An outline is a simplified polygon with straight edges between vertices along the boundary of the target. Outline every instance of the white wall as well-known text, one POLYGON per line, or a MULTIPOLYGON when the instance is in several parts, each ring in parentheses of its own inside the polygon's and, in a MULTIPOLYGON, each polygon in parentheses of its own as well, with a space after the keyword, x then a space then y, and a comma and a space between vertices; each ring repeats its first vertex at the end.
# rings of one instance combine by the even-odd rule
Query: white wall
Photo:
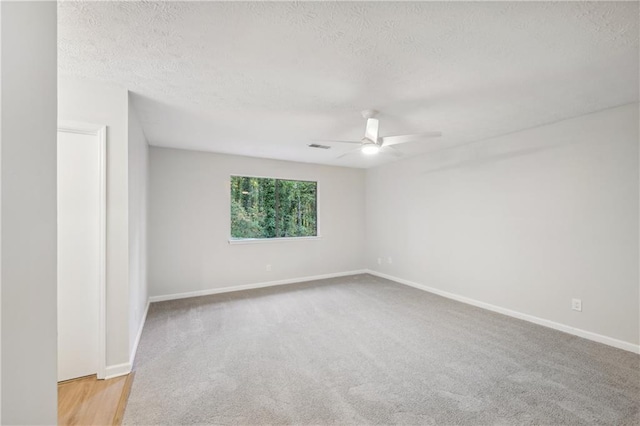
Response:
POLYGON ((131 95, 129 95, 128 106, 128 126, 129 160, 128 171, 129 193, 129 216, 128 220, 129 230, 129 298, 130 306, 129 337, 130 351, 135 351, 138 336, 144 320, 145 310, 148 298, 147 279, 147 206, 148 156, 148 145, 143 131, 131 101, 131 95))
POLYGON ((106 160, 107 174, 107 253, 106 274, 107 366, 109 375, 109 367, 129 362, 130 352, 129 325, 129 219, 128 158, 129 154, 128 139, 128 91, 118 86, 60 77, 59 81, 58 106, 59 120, 85 122, 107 126, 107 156, 106 160))
POLYGON ((0 5, 0 424, 2 424, 2 350, 2 308, 2 253, 1 249, 2 231, 2 205, 1 201, 2 187, 1 183, 2 169, 1 165, 2 161, 1 149, 2 145, 2 94, 1 87, 2 65, 2 57, 1 53, 2 49, 2 8, 0 5))
POLYGON ((56 284, 56 139, 57 11, 55 2, 1 2, 1 122, 1 217, 2 345, 2 398, 1 402, 2 424, 53 424, 57 423, 56 284))
POLYGON ((364 171, 362 170, 181 150, 150 147, 149 254, 149 283, 151 296, 174 294, 358 270, 364 268, 364 171), (318 181, 319 226, 321 240, 230 245, 228 241, 230 229, 229 182, 231 174, 273 177, 318 181), (272 272, 266 272, 266 264, 272 265, 272 272))
POLYGON ((438 152, 373 169, 367 172, 367 262, 370 269, 455 294, 634 344, 639 344, 638 185, 638 104, 616 108, 488 140, 461 148, 438 152), (570 302, 573 297, 583 299, 583 312, 571 311, 570 302), (392 257, 392 263, 377 264, 377 257, 392 257))

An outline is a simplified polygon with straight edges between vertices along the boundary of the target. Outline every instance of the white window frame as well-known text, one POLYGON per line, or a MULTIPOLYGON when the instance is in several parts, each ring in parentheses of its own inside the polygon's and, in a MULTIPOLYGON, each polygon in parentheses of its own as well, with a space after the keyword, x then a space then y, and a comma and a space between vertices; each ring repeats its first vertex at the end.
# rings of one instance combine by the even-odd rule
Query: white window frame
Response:
POLYGON ((264 176, 239 173, 231 173, 227 183, 227 206, 229 231, 228 242, 231 245, 261 244, 270 243, 285 243, 292 242, 315 241, 321 240, 321 225, 320 214, 321 210, 320 181, 307 178, 295 177, 264 176), (316 236, 291 237, 257 238, 252 238, 236 239, 231 237, 231 181, 233 177, 244 177, 265 179, 286 180, 295 181, 316 182, 316 236))

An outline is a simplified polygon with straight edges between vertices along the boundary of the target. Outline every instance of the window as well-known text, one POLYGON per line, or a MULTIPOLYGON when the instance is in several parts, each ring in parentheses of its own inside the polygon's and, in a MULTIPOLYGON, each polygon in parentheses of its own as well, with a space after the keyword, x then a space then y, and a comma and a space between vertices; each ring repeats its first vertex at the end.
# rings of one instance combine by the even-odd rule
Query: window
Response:
POLYGON ((281 238, 317 236, 317 182, 250 177, 231 176, 231 240, 281 238))

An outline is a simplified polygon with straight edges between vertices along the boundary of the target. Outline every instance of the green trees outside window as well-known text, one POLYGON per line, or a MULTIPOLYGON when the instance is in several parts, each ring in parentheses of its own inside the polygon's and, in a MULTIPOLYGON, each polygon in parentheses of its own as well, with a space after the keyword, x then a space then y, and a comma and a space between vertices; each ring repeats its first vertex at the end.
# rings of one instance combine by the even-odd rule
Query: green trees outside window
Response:
POLYGON ((255 239, 317 236, 317 182, 248 177, 231 176, 231 239, 255 239))

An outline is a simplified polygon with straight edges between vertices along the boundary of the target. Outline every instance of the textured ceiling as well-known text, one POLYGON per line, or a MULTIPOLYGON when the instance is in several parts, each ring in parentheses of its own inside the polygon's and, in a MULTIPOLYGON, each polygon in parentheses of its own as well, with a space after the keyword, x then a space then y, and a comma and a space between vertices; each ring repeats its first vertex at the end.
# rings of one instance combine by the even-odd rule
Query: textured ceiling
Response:
POLYGON ((358 154, 334 159, 351 147, 336 145, 328 151, 308 148, 311 139, 361 139, 365 128, 360 109, 378 108, 381 136, 440 129, 445 136, 433 141, 398 146, 407 156, 481 139, 639 100, 639 11, 637 2, 431 2, 319 3, 207 2, 60 2, 59 7, 59 74, 118 83, 135 93, 135 104, 150 145, 182 148, 366 168, 394 159, 358 154))

